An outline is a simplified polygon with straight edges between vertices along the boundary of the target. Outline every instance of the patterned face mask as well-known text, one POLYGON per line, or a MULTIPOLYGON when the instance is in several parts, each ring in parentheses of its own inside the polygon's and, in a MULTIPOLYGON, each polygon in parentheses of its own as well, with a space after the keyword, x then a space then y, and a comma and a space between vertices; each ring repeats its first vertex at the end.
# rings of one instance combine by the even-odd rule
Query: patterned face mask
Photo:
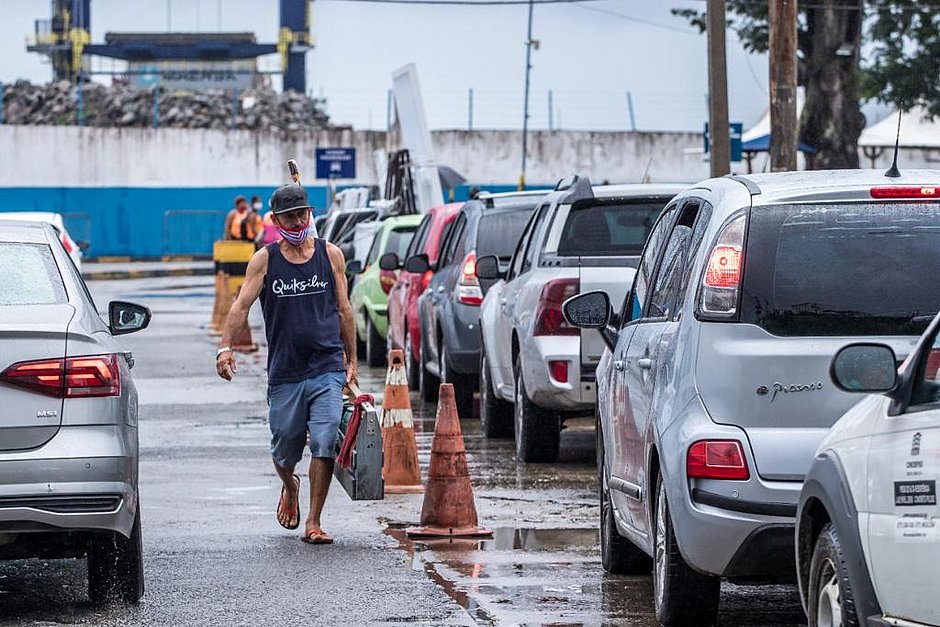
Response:
POLYGON ((278 231, 284 239, 290 244, 295 246, 299 246, 306 240, 310 223, 309 215, 305 225, 295 230, 288 230, 280 226, 276 227, 278 231))

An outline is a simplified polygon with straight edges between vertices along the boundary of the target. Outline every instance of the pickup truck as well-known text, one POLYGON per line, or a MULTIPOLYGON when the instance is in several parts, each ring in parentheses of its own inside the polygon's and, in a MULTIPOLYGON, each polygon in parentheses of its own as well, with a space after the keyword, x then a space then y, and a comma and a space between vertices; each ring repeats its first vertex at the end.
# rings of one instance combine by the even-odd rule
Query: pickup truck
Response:
POLYGON ((522 235, 507 269, 502 268, 495 256, 477 258, 476 273, 480 279, 498 280, 487 290, 481 309, 480 413, 482 430, 487 437, 515 437, 516 458, 523 462, 552 462, 557 460, 564 419, 593 413, 596 397, 595 370, 605 348, 599 333, 585 333, 565 323, 560 306, 568 298, 584 291, 603 290, 619 305, 632 279, 644 244, 654 223, 667 202, 686 187, 682 185, 648 184, 592 186, 589 179, 577 176, 562 182, 537 206, 522 235))

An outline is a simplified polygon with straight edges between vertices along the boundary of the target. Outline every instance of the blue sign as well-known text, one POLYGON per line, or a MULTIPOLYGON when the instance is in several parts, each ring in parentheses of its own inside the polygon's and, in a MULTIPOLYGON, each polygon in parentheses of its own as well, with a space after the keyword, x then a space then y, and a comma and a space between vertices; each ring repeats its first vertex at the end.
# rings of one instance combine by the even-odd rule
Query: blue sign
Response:
POLYGON ((351 147, 341 148, 315 148, 316 179, 356 179, 356 149, 351 147))
MULTIPOLYGON (((742 145, 743 123, 731 123, 729 126, 730 152, 730 161, 739 163, 742 159, 742 145)), ((704 133, 704 151, 706 155, 710 152, 710 142, 709 125, 706 121, 704 133)))

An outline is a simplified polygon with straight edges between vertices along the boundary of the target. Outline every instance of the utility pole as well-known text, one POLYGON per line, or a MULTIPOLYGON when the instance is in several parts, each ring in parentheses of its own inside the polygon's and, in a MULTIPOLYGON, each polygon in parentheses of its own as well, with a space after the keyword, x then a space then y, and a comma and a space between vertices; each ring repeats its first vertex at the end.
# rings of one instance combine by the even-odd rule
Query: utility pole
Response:
POLYGON ((553 94, 553 90, 549 89, 548 92, 548 130, 553 132, 554 128, 554 113, 553 94))
POLYGON ((473 88, 468 88, 468 131, 473 131, 473 120, 474 98, 474 92, 473 88))
POLYGON ((526 156, 527 158, 527 137, 529 113, 529 96, 531 61, 531 52, 533 44, 532 35, 532 27, 534 0, 529 0, 528 7, 528 27, 526 45, 526 63, 524 97, 524 112, 522 138, 522 164, 518 190, 522 191, 525 190, 526 156))
POLYGON ((797 84, 797 0, 778 0, 768 3, 769 15, 769 42, 770 122, 770 164, 772 172, 796 170, 798 126, 796 98, 797 84))
POLYGON ((707 9, 707 36, 708 58, 709 100, 710 165, 711 177, 724 176, 730 172, 730 148, 725 39, 726 29, 725 4, 724 0, 708 0, 707 9))

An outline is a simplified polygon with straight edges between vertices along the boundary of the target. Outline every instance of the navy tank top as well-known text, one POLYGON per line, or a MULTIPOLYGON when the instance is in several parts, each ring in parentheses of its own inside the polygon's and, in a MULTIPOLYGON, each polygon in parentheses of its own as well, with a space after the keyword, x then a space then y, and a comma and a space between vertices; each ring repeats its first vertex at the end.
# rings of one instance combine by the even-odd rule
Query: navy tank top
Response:
POLYGON ((325 373, 345 370, 344 349, 340 332, 339 312, 333 271, 324 239, 315 239, 314 253, 308 261, 300 264, 291 263, 281 253, 278 241, 268 245, 268 266, 261 298, 268 349, 268 385, 297 382, 325 373))

